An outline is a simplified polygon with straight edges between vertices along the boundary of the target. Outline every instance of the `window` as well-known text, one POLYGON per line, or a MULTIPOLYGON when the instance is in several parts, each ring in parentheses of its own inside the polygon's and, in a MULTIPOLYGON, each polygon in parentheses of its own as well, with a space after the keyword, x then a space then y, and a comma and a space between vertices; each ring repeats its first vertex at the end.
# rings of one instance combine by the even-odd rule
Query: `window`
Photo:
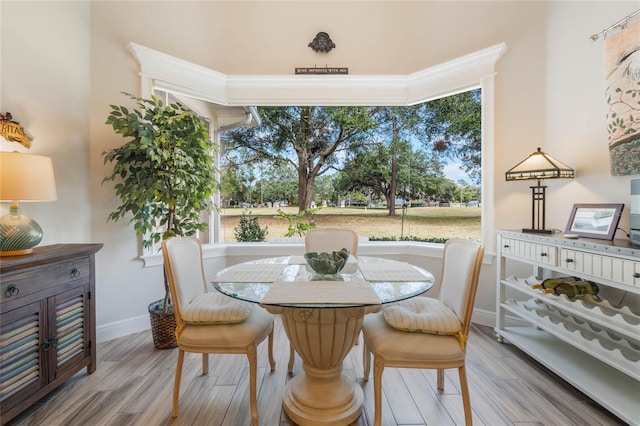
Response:
MULTIPOLYGON (((221 105, 239 106, 246 105, 381 105, 410 105, 478 87, 482 89, 482 174, 490 177, 493 166, 494 110, 494 91, 495 65, 507 49, 504 44, 499 44, 424 70, 404 76, 334 76, 329 80, 324 77, 307 76, 303 79, 292 76, 227 76, 131 42, 128 48, 141 66, 141 97, 147 96, 156 88, 221 105)), ((483 238, 488 251, 493 250, 493 200, 493 188, 490 178, 482 181, 482 216, 481 223, 483 238)))
POLYGON ((319 226, 342 226, 356 229, 360 235, 372 239, 407 239, 439 241, 456 236, 480 238, 480 208, 467 208, 467 202, 476 201, 469 206, 478 207, 481 193, 479 183, 480 169, 481 92, 476 89, 425 103, 408 106, 380 107, 330 107, 316 106, 258 107, 259 112, 267 124, 254 128, 239 128, 223 135, 222 163, 221 240, 227 242, 236 241, 235 231, 241 215, 249 213, 268 229, 268 237, 298 236, 289 232, 289 223, 284 216, 297 220, 300 209, 314 212, 301 221, 313 221, 319 226), (451 159, 457 160, 452 172, 447 171, 451 159))

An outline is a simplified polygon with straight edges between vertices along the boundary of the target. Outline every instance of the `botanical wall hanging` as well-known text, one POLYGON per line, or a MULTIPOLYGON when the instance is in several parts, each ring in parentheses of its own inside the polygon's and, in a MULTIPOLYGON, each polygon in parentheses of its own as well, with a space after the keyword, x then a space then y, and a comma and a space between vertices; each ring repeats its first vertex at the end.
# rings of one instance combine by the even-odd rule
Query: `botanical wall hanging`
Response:
POLYGON ((611 166, 611 175, 627 175, 640 174, 640 28, 640 21, 605 39, 605 48, 606 102, 607 112, 606 116, 611 166))

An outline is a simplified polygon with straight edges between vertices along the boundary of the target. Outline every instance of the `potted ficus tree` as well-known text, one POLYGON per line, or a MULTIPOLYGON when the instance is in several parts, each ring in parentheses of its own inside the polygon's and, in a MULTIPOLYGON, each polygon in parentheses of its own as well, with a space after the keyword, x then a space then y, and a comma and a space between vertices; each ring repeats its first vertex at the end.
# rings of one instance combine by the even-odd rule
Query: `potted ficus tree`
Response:
MULTIPOLYGON (((116 194, 121 204, 108 216, 109 220, 117 221, 126 217, 133 226, 136 234, 142 237, 143 248, 157 247, 159 242, 172 236, 192 235, 207 228, 207 223, 202 221, 201 212, 213 208, 211 198, 217 187, 213 157, 216 148, 211 142, 207 126, 199 117, 179 103, 165 105, 159 98, 143 99, 124 93, 137 102, 137 109, 130 110, 124 106, 111 105, 111 111, 105 123, 112 126, 114 131, 129 140, 123 145, 103 153, 105 164, 113 163, 113 171, 102 181, 113 181, 116 194)), ((171 306, 168 284, 164 277, 165 299, 153 302, 149 306, 154 343, 157 348, 164 349, 177 346, 175 339, 175 320, 171 306)))

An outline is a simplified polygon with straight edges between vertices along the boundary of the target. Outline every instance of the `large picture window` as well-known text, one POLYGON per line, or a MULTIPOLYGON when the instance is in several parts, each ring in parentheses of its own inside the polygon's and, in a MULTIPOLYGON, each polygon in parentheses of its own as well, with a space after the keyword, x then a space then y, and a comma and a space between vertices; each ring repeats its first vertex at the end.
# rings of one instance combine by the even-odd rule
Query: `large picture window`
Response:
POLYGON ((359 234, 372 240, 394 240, 443 241, 454 236, 481 238, 481 91, 476 89, 429 102, 403 107, 328 107, 318 106, 258 107, 263 125, 254 127, 241 127, 222 135, 221 180, 222 184, 220 240, 226 242, 300 236, 305 228, 290 225, 304 222, 319 226, 341 226, 355 229, 359 234), (238 233, 239 224, 247 223, 246 216, 250 216, 254 227, 258 222, 265 233, 238 233))
MULTIPOLYGON (((490 176, 493 168, 494 112, 494 96, 495 66, 506 50, 506 46, 502 43, 459 57, 438 65, 406 75, 390 76, 334 76, 330 80, 319 76, 305 76, 304 80, 296 76, 240 76, 226 75, 131 42, 128 48, 141 66, 141 97, 149 97, 157 88, 212 105, 228 107, 256 106, 319 105, 357 106, 372 105, 407 106, 438 99, 477 88, 481 89, 481 175, 490 176)), ((488 252, 493 250, 493 240, 494 224, 492 207, 494 202, 492 179, 482 179, 480 184, 482 200, 477 200, 481 211, 481 234, 488 252)), ((222 210, 212 218, 212 242, 224 241, 218 224, 224 214, 222 210)), ((219 123, 214 123, 214 137, 219 138, 219 123)), ((413 224, 401 221, 402 231, 413 224)), ((216 201, 218 206, 223 204, 221 199, 216 201)), ((473 207, 476 200, 470 200, 473 207)))

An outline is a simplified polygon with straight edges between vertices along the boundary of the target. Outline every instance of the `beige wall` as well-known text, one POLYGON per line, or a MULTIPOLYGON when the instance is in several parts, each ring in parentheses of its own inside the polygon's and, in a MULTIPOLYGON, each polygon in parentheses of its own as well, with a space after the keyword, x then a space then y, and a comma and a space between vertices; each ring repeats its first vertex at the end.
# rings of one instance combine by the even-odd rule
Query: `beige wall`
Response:
MULTIPOLYGON (((26 203, 22 205, 24 213, 36 219, 45 231, 42 244, 66 242, 87 242, 92 240, 90 221, 91 215, 90 188, 86 181, 89 174, 89 122, 87 114, 90 94, 89 77, 89 3, 60 3, 43 5, 35 2, 4 2, 0 3, 1 46, 0 55, 0 113, 10 112, 34 139, 30 150, 17 143, 0 139, 0 149, 48 156, 52 158, 57 186, 58 201, 49 203, 26 203)), ((2 203, 3 215, 8 209, 8 203, 2 203)))
MULTIPOLYGON (((528 183, 504 182, 504 172, 539 146, 578 170, 577 180, 549 182, 548 227, 564 228, 572 204, 578 202, 628 202, 630 177, 611 177, 609 171, 603 100, 603 41, 589 42, 588 37, 637 9, 636 1, 540 2, 452 2, 325 2, 187 2, 20 2, 2 1, 2 97, 0 111, 10 111, 37 137, 32 152, 52 155, 58 176, 59 202, 39 205, 34 211, 45 230, 47 243, 66 241, 94 241, 106 244, 98 256, 98 327, 145 316, 147 303, 163 295, 161 267, 143 269, 137 258, 138 243, 127 223, 106 223, 106 216, 117 204, 111 187, 100 183, 109 170, 102 165, 101 152, 123 143, 104 123, 111 104, 127 102, 121 91, 139 93, 138 64, 126 50, 127 43, 134 42, 228 74, 291 75, 296 66, 347 66, 352 74, 389 75, 415 72, 504 41, 508 50, 498 63, 495 84, 495 174, 487 176, 495 190, 495 228, 518 228, 530 224, 528 183), (327 55, 316 54, 306 46, 318 31, 328 31, 337 47, 327 55)), ((493 311, 494 273, 482 282, 476 307, 493 311)), ((629 219, 627 210, 620 225, 628 229, 629 219)))

